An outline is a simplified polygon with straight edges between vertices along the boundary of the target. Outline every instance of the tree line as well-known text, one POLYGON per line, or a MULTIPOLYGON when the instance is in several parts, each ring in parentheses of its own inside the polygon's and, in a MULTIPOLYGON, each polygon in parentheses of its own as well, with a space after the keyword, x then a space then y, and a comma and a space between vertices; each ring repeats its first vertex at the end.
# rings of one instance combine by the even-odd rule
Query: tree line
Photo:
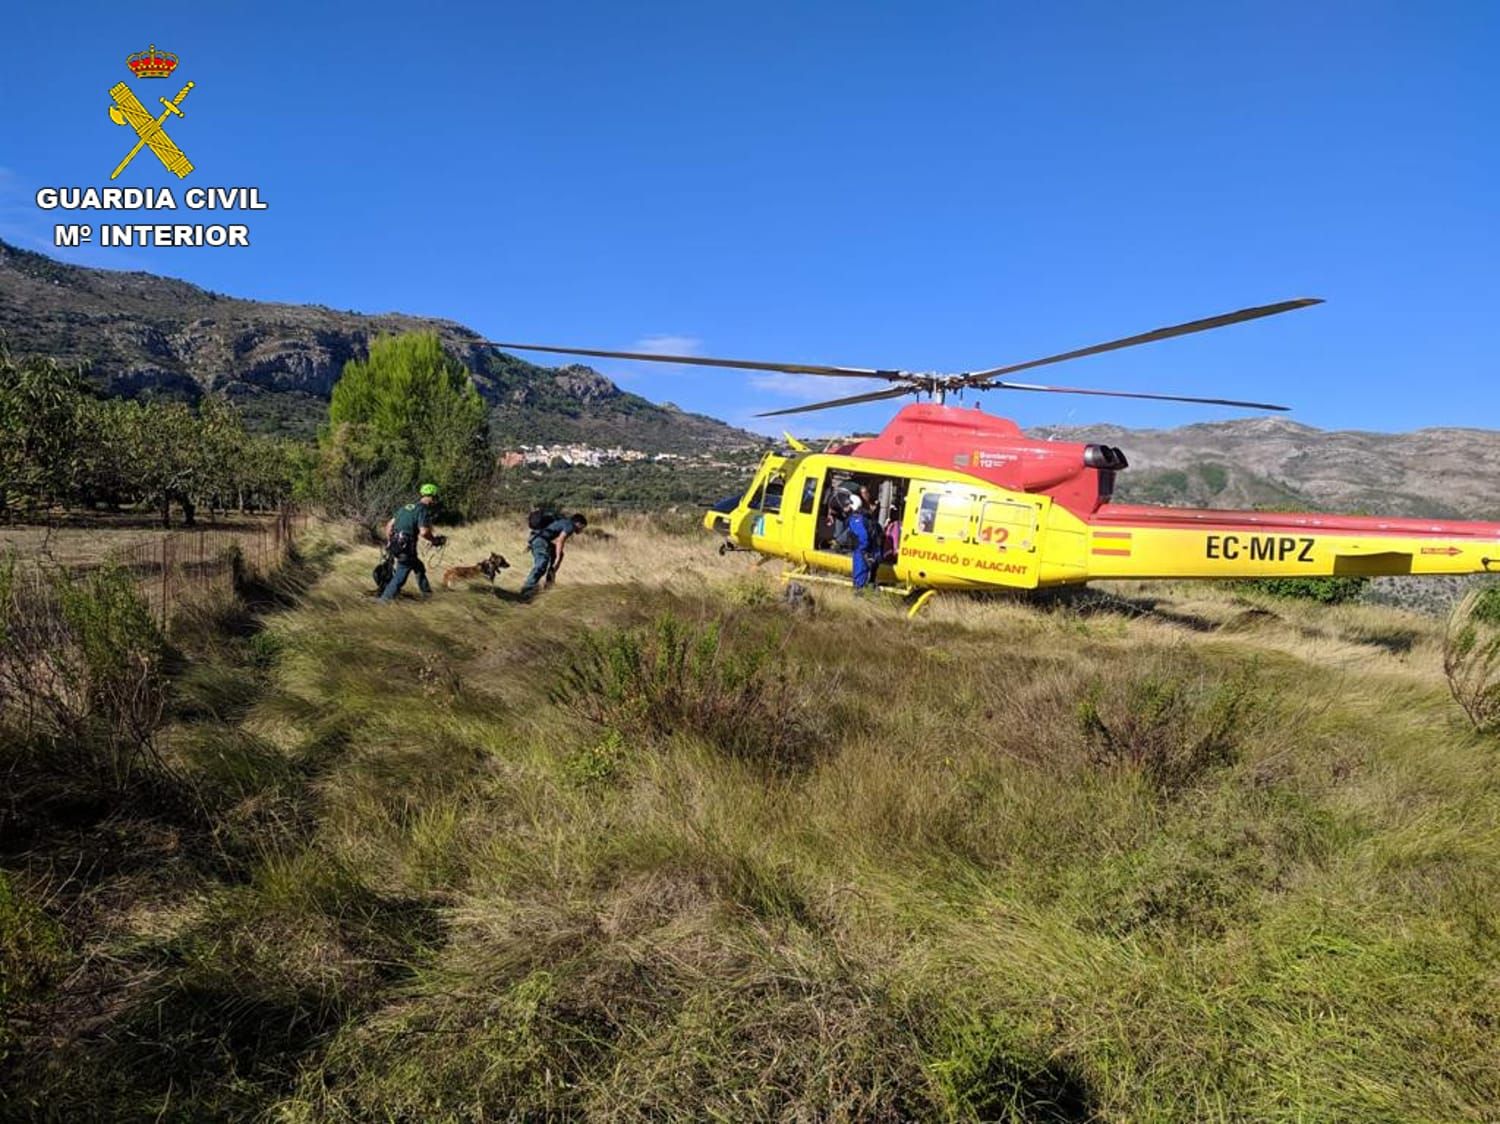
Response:
POLYGON ((105 397, 81 371, 42 357, 18 358, 0 347, 0 520, 33 519, 51 510, 149 509, 168 527, 178 512, 184 525, 193 526, 200 511, 267 511, 292 499, 315 504, 334 516, 377 527, 424 482, 436 483, 446 517, 461 520, 493 514, 499 508, 567 500, 582 506, 661 506, 670 502, 711 502, 738 485, 739 472, 695 471, 658 465, 618 466, 588 472, 552 470, 541 479, 500 472, 491 442, 488 409, 463 364, 445 351, 436 333, 420 332, 374 339, 366 358, 349 361, 333 389, 327 418, 313 441, 253 433, 238 408, 223 395, 205 394, 197 403, 105 397))
POLYGON ((144 508, 156 512, 164 526, 170 526, 174 507, 187 527, 194 525, 199 511, 268 510, 290 500, 307 474, 309 451, 298 443, 249 433, 237 408, 222 396, 207 395, 194 407, 183 403, 101 397, 78 370, 41 357, 17 358, 0 346, 0 519, 33 518, 52 509, 114 510, 144 508))
POLYGON ((294 498, 319 503, 335 515, 352 516, 375 526, 424 481, 438 483, 445 508, 458 517, 480 515, 493 504, 494 457, 490 449, 486 407, 461 363, 446 353, 434 333, 415 333, 373 340, 367 359, 349 361, 334 389, 328 418, 315 443, 252 433, 235 405, 222 395, 206 394, 197 403, 105 397, 79 370, 44 357, 16 357, 0 344, 0 520, 33 519, 52 510, 152 510, 167 527, 179 511, 183 525, 194 526, 200 511, 266 511, 294 498))

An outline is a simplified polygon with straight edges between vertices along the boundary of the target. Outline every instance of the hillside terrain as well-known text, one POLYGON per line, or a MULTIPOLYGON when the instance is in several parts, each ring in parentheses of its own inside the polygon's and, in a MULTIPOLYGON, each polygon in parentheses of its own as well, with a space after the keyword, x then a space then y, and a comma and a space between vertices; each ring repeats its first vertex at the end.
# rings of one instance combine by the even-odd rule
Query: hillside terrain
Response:
POLYGON ((764 440, 711 419, 628 393, 585 365, 541 368, 484 344, 477 333, 455 322, 390 313, 370 315, 315 306, 248 301, 215 293, 185 282, 149 274, 77 267, 0 242, 0 329, 13 352, 86 363, 93 380, 113 395, 155 394, 193 400, 206 391, 227 392, 260 428, 309 437, 324 417, 331 388, 349 359, 366 356, 370 339, 381 334, 433 330, 469 370, 491 413, 491 433, 498 446, 574 442, 658 452, 699 453, 760 446, 764 440))
MULTIPOLYGON (((542 368, 486 345, 475 332, 452 321, 241 300, 157 275, 80 268, 0 243, 0 329, 14 352, 86 362, 96 383, 116 394, 159 394, 192 399, 208 390, 222 390, 234 398, 258 428, 310 436, 325 415, 327 398, 346 361, 365 354, 372 336, 431 329, 466 366, 490 409, 491 433, 497 446, 575 443, 697 455, 753 452, 766 446, 764 438, 628 393, 585 365, 542 368)), ((1404 434, 1322 431, 1284 419, 1263 417, 1191 425, 1169 430, 1130 430, 1109 425, 1035 428, 1036 435, 1104 442, 1124 447, 1133 466, 1119 478, 1119 500, 1238 507, 1313 507, 1404 515, 1494 517, 1500 510, 1500 430, 1437 428, 1404 434)))
POLYGON ((1049 427, 1034 430, 1035 435, 1119 445, 1127 453, 1132 467, 1120 476, 1117 498, 1137 502, 1233 507, 1306 507, 1396 515, 1495 518, 1500 512, 1500 430, 1470 428, 1430 428, 1402 434, 1320 430, 1275 416, 1188 425, 1170 430, 1131 430, 1115 426, 1049 427))
MULTIPOLYGON (((185 620, 161 752, 170 772, 124 801, 87 788, 88 771, 2 743, 9 796, 0 808, 0 1076, 10 1115, 64 1119, 1082 1121, 1488 1120, 1500 1098, 1500 881, 1500 744, 1471 732, 1445 690, 1437 621, 1379 608, 1278 603, 1221 587, 1135 586, 1040 602, 941 596, 911 625, 894 604, 817 586, 814 604, 787 605, 767 571, 660 517, 601 520, 571 546, 556 585, 530 605, 514 601, 518 573, 379 609, 369 598, 373 551, 311 539, 254 626, 185 620)), ((515 551, 518 532, 508 521, 456 529, 449 559, 515 551)))

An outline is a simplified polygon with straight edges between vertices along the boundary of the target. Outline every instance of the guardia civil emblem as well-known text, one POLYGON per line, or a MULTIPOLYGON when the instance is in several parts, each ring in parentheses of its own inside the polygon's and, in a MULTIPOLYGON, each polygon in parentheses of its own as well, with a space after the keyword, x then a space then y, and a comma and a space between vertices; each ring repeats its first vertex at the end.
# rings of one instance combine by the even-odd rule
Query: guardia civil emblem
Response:
MULTIPOLYGON (((186 177, 193 169, 193 165, 182 151, 164 131, 163 126, 170 116, 183 117, 180 106, 195 84, 189 80, 170 101, 165 96, 158 99, 165 108, 160 115, 154 118, 125 82, 118 83, 109 91, 113 102, 108 111, 111 120, 117 125, 131 127, 137 136, 138 140, 110 175, 112 180, 118 177, 144 147, 148 147, 168 170, 180 178, 186 177)), ((178 65, 177 55, 159 50, 152 44, 147 51, 127 56, 126 65, 138 79, 158 79, 170 77, 178 65)))

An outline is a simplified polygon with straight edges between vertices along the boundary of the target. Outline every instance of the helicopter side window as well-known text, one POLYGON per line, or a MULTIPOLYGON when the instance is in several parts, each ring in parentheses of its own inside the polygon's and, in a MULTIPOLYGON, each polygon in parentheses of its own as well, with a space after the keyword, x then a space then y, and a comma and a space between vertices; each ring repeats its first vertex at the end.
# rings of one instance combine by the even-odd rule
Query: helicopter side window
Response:
POLYGON ((984 502, 980 509, 978 541, 1008 549, 1015 548, 1031 550, 1037 523, 1037 510, 1033 505, 1004 500, 984 502))
POLYGON ((802 515, 812 515, 816 509, 816 500, 819 481, 815 476, 810 476, 804 482, 802 495, 799 510, 802 515))
POLYGON ((967 541, 971 538, 971 523, 973 512, 973 496, 930 491, 923 494, 918 510, 915 533, 932 535, 944 540, 967 541))
POLYGON ((923 495, 918 512, 915 532, 921 534, 929 534, 934 532, 939 501, 942 497, 937 493, 927 493, 923 495))

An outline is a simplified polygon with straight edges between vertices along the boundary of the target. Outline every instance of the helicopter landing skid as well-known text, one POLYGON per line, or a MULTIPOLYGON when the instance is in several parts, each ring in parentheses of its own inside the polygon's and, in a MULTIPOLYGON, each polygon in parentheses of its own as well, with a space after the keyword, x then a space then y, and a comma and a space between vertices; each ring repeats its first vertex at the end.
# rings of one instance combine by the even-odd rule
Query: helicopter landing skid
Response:
MULTIPOLYGON (((848 579, 816 572, 803 565, 785 568, 780 575, 781 583, 807 582, 847 589, 851 588, 848 579)), ((922 589, 908 585, 871 585, 879 592, 904 598, 915 596, 906 614, 909 619, 913 619, 932 597, 936 595, 937 590, 928 588, 922 589)))
POLYGON ((937 593, 936 589, 929 588, 921 591, 912 603, 907 613, 907 618, 912 621, 920 611, 937 593))

